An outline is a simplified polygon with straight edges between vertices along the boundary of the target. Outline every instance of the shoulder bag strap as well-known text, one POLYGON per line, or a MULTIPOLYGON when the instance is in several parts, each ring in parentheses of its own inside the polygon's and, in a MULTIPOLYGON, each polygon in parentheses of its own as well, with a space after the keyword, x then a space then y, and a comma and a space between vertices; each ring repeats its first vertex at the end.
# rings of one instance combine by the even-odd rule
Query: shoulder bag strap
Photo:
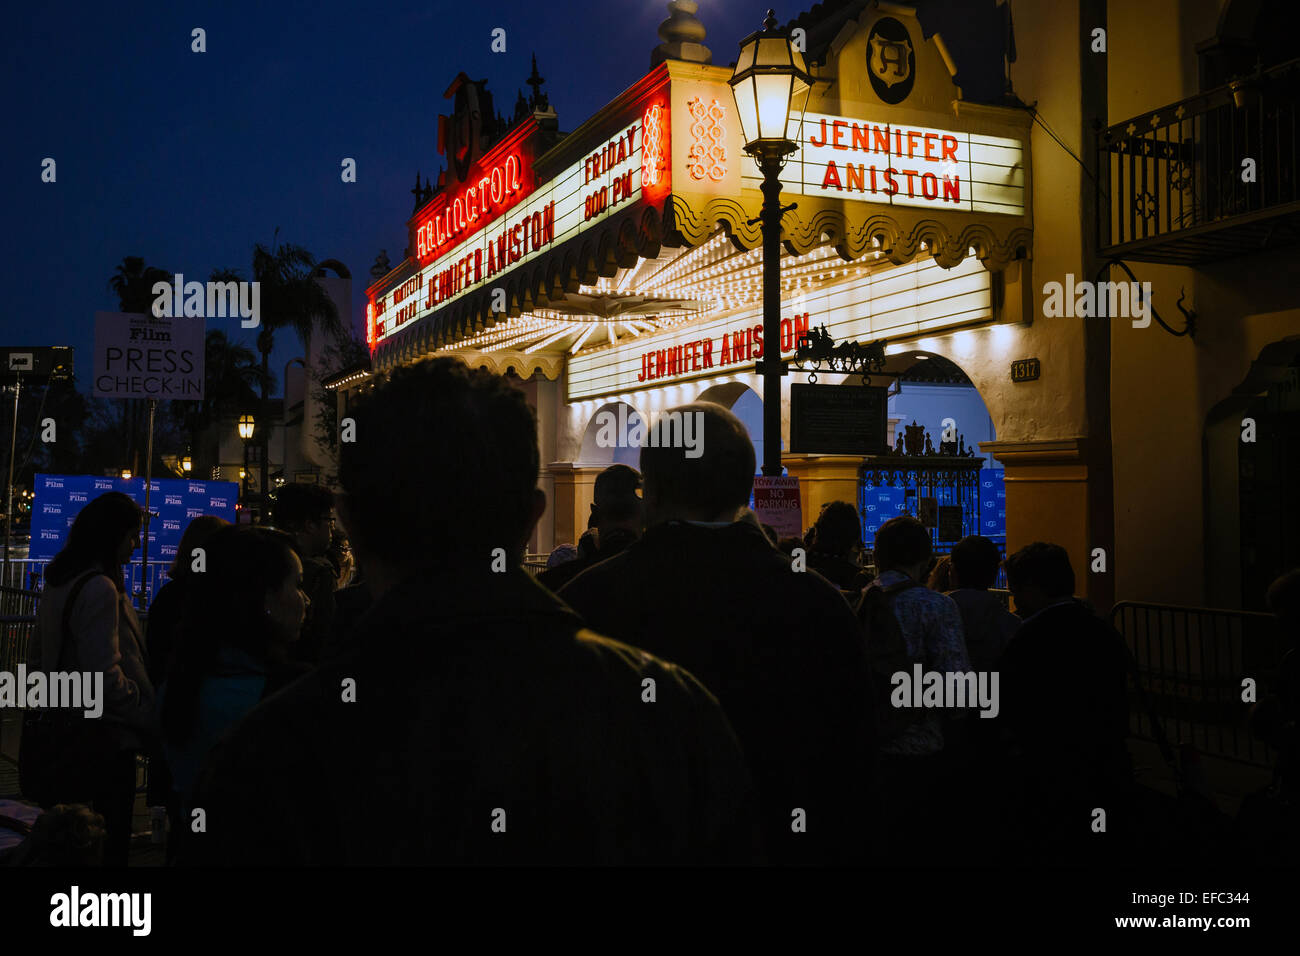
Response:
POLYGON ((58 669, 65 672, 71 669, 64 665, 74 641, 71 640, 71 619, 74 608, 81 592, 89 581, 100 573, 92 570, 85 573, 75 581, 71 588, 63 609, 60 634, 60 650, 58 656, 58 669))

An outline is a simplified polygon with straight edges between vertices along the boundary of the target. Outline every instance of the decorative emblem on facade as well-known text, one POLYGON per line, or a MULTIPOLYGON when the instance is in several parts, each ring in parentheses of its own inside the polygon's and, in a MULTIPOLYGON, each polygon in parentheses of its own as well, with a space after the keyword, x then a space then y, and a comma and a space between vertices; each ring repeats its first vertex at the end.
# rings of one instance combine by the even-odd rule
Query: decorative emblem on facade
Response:
POLYGON ((915 420, 912 424, 904 426, 904 437, 902 438, 905 454, 912 456, 924 455, 924 447, 929 436, 927 435, 924 426, 917 424, 915 420))
POLYGON ((439 152, 446 158, 449 170, 456 183, 463 183, 468 175, 470 167, 480 152, 482 116, 479 84, 470 80, 463 73, 458 75, 445 95, 454 104, 451 116, 439 115, 438 140, 439 152))
POLYGON ((856 372, 861 375, 863 385, 870 385, 870 371, 881 372, 885 364, 885 340, 879 340, 864 344, 854 341, 836 343, 823 325, 812 329, 798 341, 791 366, 802 371, 809 364, 809 384, 816 384, 816 371, 824 365, 833 372, 856 372))
POLYGON ((664 156, 663 129, 662 125, 663 108, 656 104, 647 109, 643 118, 643 130, 642 187, 652 187, 658 184, 663 166, 664 156))
POLYGON ((693 180, 721 181, 727 173, 725 140, 726 130, 722 123, 726 115, 725 109, 714 97, 706 106, 700 98, 695 98, 686 103, 691 119, 690 127, 692 142, 687 157, 687 172, 693 180))
POLYGON ((915 73, 915 55, 906 27, 898 20, 883 16, 873 27, 868 38, 868 73, 872 87, 881 100, 889 104, 899 104, 909 95, 914 85, 915 73))

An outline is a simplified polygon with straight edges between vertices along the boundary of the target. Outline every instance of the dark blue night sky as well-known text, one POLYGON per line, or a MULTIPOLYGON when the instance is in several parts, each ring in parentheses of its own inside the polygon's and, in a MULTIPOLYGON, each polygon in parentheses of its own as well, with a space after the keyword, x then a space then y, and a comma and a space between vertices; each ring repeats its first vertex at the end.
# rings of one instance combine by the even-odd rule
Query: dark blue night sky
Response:
MULTIPOLYGON (((415 173, 435 174, 437 115, 450 106, 441 96, 458 71, 488 80, 500 113, 509 114, 535 52, 562 130, 572 130, 647 71, 658 24, 668 15, 663 0, 572 0, 568 2, 223 3, 40 4, 12 8, 4 35, 5 144, 0 157, 6 223, 3 260, 8 269, 2 345, 61 344, 73 345, 82 389, 88 379, 94 312, 118 307, 106 283, 123 256, 141 255, 148 263, 202 282, 215 267, 237 267, 248 277, 253 242, 270 242, 278 225, 282 239, 304 245, 320 258, 336 258, 353 270, 354 319, 359 324, 369 267, 382 247, 395 265, 402 257, 415 173), (358 182, 343 184, 339 167, 344 156, 357 159, 358 182), (41 183, 41 160, 56 159, 58 183, 41 183), (207 53, 191 53, 192 28, 207 30, 207 53), (491 30, 507 30, 507 53, 490 52, 491 30)), ((766 3, 702 0, 700 12, 716 64, 733 61, 738 41, 761 23, 766 3)), ((302 350, 288 331, 280 336, 271 366, 276 371, 302 350)), ((228 319, 229 333, 252 344, 252 334, 228 319)), ((784 21, 809 5, 778 9, 784 21)))

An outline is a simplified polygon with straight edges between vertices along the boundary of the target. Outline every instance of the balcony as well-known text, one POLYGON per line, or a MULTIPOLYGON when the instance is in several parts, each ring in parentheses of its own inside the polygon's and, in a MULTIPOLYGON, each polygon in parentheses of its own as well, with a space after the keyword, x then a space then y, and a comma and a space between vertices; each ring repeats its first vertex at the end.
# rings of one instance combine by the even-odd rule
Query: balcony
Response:
POLYGON ((1254 253, 1300 242, 1300 193, 1297 188, 1297 104, 1300 100, 1300 62, 1299 58, 1233 81, 1224 86, 1124 121, 1101 131, 1098 142, 1100 187, 1097 200, 1098 246, 1103 257, 1185 265, 1254 253), (1253 182, 1243 182, 1243 160, 1254 159, 1253 182))

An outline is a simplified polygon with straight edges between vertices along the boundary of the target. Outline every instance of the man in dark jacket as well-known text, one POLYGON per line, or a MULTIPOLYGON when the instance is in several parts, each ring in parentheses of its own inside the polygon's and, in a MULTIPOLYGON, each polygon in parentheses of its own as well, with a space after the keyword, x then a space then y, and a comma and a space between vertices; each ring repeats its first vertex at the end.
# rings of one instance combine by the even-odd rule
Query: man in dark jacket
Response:
POLYGON ((998 596, 989 591, 995 582, 1001 555, 996 544, 986 537, 972 535, 962 539, 953 548, 951 555, 950 576, 954 589, 947 593, 961 612, 965 641, 971 665, 977 671, 992 670, 1022 622, 1007 610, 998 596))
POLYGON ((779 863, 863 862, 866 858, 864 832, 873 814, 871 786, 874 726, 863 635, 854 614, 838 591, 818 574, 797 572, 754 523, 735 520, 750 498, 756 455, 743 423, 719 405, 698 402, 670 411, 661 419, 640 457, 648 529, 640 541, 575 578, 560 594, 592 626, 691 669, 718 698, 736 730, 754 777, 770 858, 779 863), (673 421, 696 423, 698 458, 673 445, 673 421))
POLYGON ((1129 825, 1132 773, 1126 744, 1129 722, 1127 698, 1129 655, 1122 636, 1073 596, 1075 580, 1067 553, 1061 546, 1039 542, 1021 549, 1005 561, 1008 584, 1023 622, 1001 658, 1001 716, 1017 750, 1031 843, 1049 858, 1078 861, 1092 855, 1092 850, 1115 850, 1129 825), (1098 829, 1097 809, 1105 810, 1106 839, 1098 829))
POLYGON ((498 376, 441 357, 398 369, 352 409, 357 441, 341 445, 339 508, 375 602, 340 655, 255 709, 214 752, 194 802, 206 811, 207 830, 188 842, 188 862, 238 864, 643 863, 750 862, 756 843, 742 753, 716 701, 682 669, 585 629, 573 613, 528 576, 521 566, 523 551, 546 500, 536 486, 539 465, 535 418, 523 395, 498 376))
POLYGON ((634 469, 624 464, 615 464, 604 470, 595 479, 593 491, 592 518, 596 532, 597 547, 594 552, 582 553, 581 549, 578 557, 538 574, 537 580, 556 594, 562 587, 587 568, 618 553, 640 537, 644 519, 640 492, 642 476, 634 469))

